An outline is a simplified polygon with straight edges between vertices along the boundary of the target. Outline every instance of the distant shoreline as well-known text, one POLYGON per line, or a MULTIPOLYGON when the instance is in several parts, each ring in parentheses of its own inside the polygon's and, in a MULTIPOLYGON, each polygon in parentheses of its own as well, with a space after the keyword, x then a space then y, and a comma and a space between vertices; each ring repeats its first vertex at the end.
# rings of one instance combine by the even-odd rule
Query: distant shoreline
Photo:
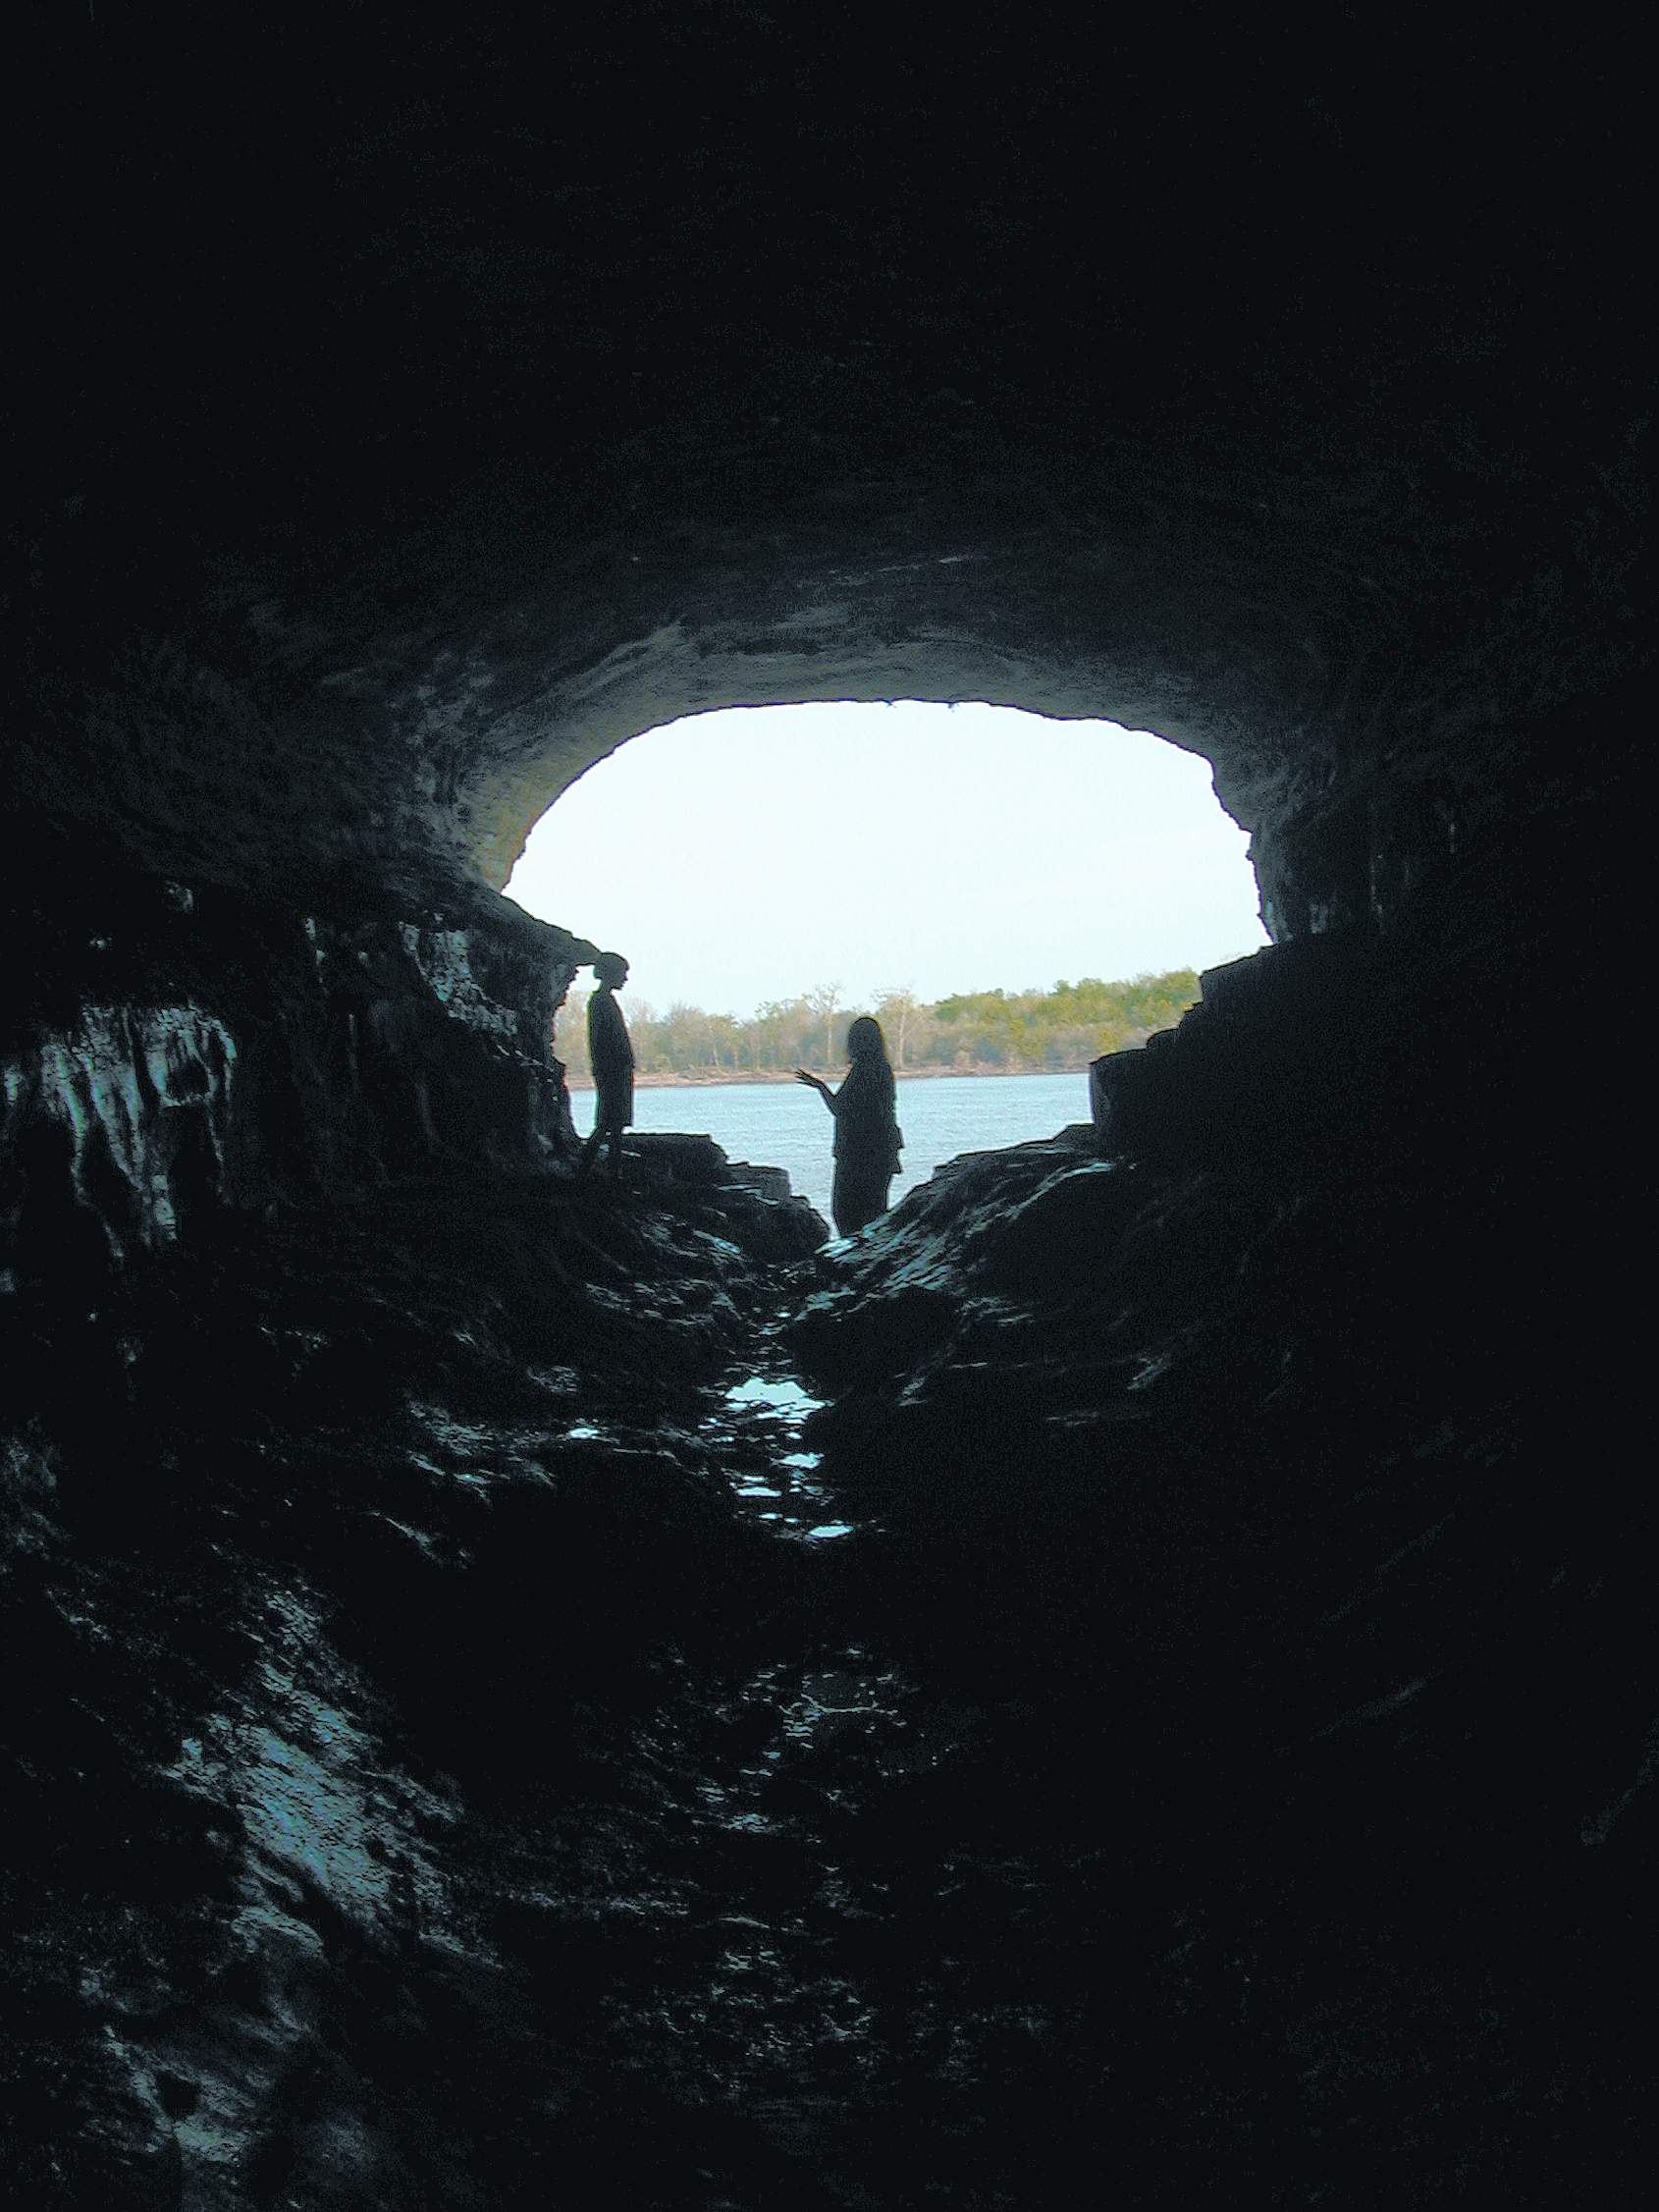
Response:
MULTIPOLYGON (((741 1070, 687 1073, 635 1072, 635 1089, 673 1088, 700 1088, 733 1085, 785 1085, 795 1083, 794 1072, 741 1070)), ((1077 1068, 1008 1068, 1004 1066, 934 1064, 907 1067, 893 1071, 898 1081, 938 1079, 955 1076, 1016 1078, 1023 1076, 1087 1075, 1087 1064, 1077 1068)), ((572 1092, 588 1092, 594 1088, 591 1077, 565 1075, 566 1088, 572 1092)))

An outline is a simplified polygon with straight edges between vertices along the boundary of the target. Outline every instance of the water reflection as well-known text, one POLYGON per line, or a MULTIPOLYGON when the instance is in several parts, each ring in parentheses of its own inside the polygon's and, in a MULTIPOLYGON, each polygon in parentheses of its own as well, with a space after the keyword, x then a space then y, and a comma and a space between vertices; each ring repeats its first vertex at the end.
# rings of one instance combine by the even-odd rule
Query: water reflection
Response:
POLYGON ((722 1390, 720 1410, 705 1427, 708 1440, 722 1456, 742 1458, 746 1446, 758 1463, 732 1477, 735 1495, 757 1511, 757 1517, 782 1534, 813 1541, 832 1540, 853 1534, 853 1524, 837 1518, 820 1484, 813 1480, 822 1456, 799 1447, 803 1422, 822 1405, 795 1377, 775 1370, 746 1372, 722 1390))
POLYGON ((752 1406, 797 1424, 824 1402, 811 1397, 800 1383, 789 1377, 752 1374, 724 1392, 726 1402, 734 1406, 752 1406))
MULTIPOLYGON (((704 1453, 724 1475, 744 1509, 780 1535, 804 1541, 830 1541, 853 1534, 855 1525, 839 1517, 818 1477, 822 1455, 801 1447, 802 1425, 824 1403, 776 1364, 740 1372, 717 1391, 713 1407, 693 1435, 676 1431, 677 1445, 704 1453)), ((562 1439, 565 1444, 595 1444, 629 1451, 663 1448, 664 1432, 605 1419, 578 1419, 562 1429, 562 1439)))

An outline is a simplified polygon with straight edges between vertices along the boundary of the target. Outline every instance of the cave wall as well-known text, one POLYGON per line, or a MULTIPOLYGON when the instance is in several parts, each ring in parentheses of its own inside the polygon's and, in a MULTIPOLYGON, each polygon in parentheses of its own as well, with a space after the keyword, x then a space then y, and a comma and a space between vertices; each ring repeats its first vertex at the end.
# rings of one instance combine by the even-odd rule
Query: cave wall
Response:
MULTIPOLYGON (((1274 938, 1437 932, 1529 944, 1546 886, 1557 911, 1594 902, 1599 832, 1625 809, 1639 707, 1640 345, 1624 299, 1626 143, 1612 58, 1459 45, 1301 49, 1268 28, 1215 29, 1189 55, 1130 29, 1083 70, 1058 19, 1016 39, 994 12, 957 18, 948 41, 841 9, 797 25, 733 2, 685 12, 640 5, 531 40, 507 19, 302 18, 201 37, 188 13, 162 32, 116 10, 59 29, 35 108, 56 221, 30 240, 19 700, 8 727, 13 1109, 52 1089, 41 1052, 116 1055, 136 1097, 154 1048, 95 1044, 80 1005, 140 1036, 160 1022, 218 1022, 227 1080, 184 1045, 192 1097, 252 1095, 262 1028, 313 1037, 279 1082, 315 1171, 433 1144, 442 1114, 416 1057, 471 1054, 482 1098, 512 1054, 511 1104, 476 1107, 492 1145, 560 1120, 521 1102, 547 1079, 547 1016, 580 952, 493 900, 536 816, 587 765, 643 728, 697 708, 812 698, 966 697, 1149 727, 1213 762, 1221 800, 1248 829, 1274 938), (410 1086, 370 1141, 352 1040, 375 1033, 410 1086), (126 885, 109 927, 82 925, 88 876, 126 885)), ((271 1137, 229 1138, 210 1117, 204 1157, 244 1160, 224 1188, 254 1198, 271 1137)))
POLYGON ((477 892, 443 909, 377 904, 371 886, 316 905, 150 875, 108 855, 86 883, 87 848, 53 852, 45 836, 31 858, 50 857, 49 881, 14 881, 10 936, 14 958, 0 1034, 0 1144, 9 1163, 0 1208, 8 1289, 68 1282, 79 1264, 100 1276, 126 1263, 208 1236, 226 1209, 255 1213, 282 1202, 366 1195, 393 1178, 555 1158, 573 1137, 561 1067, 550 1052, 554 1008, 592 946, 477 892))
MULTIPOLYGON (((126 637, 95 686, 61 674, 19 735, 25 784, 62 822, 92 816, 139 856, 194 876, 264 885, 371 867, 399 888, 435 873, 500 887, 545 806, 585 768, 639 731, 702 709, 823 698, 971 698, 1149 728, 1212 761, 1222 802, 1253 834, 1266 918, 1275 938, 1393 919, 1417 887, 1500 816, 1528 814, 1560 768, 1605 774, 1585 739, 1640 661, 1632 584, 1638 503, 1632 423, 1617 412, 1588 426, 1570 518, 1539 509, 1531 456, 1510 455, 1508 471, 1434 451, 1440 424, 1351 420, 1272 442, 1208 421, 1158 423, 1134 436, 1076 423, 1040 445, 957 397, 911 396, 809 357, 762 365, 734 425, 735 400, 669 417, 574 463, 531 424, 509 462, 492 458, 418 529, 400 516, 343 549, 291 548, 251 561, 214 547, 157 633, 126 637)), ((73 533, 41 590, 80 586, 73 533)))

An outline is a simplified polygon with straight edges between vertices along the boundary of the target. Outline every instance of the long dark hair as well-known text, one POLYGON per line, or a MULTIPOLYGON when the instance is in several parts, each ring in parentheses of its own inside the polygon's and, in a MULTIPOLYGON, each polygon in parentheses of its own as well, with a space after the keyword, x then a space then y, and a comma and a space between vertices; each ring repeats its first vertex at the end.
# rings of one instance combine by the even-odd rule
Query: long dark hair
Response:
POLYGON ((854 1060, 879 1060, 885 1065, 887 1059, 883 1034, 880 1024, 874 1016, 863 1015, 854 1019, 849 1028, 846 1041, 849 1056, 854 1060))

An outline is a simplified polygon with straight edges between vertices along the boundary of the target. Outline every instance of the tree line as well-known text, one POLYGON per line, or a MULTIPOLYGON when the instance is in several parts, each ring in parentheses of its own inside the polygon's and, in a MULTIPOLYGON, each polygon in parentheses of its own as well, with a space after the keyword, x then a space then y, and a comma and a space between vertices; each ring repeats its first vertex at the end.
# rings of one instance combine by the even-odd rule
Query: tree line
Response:
MULTIPOLYGON (((1172 1025, 1200 995, 1196 971, 1185 969, 1114 982, 1089 978, 1022 992, 991 990, 922 1002, 910 989, 885 989, 868 1005, 845 1005, 838 984, 822 985, 791 998, 763 1003, 748 1020, 676 1001, 664 1012, 629 998, 625 1009, 638 1071, 644 1076, 707 1079, 787 1075, 798 1065, 829 1069, 844 1062, 846 1024, 859 1012, 873 1013, 882 1025, 895 1071, 1005 1072, 1079 1071, 1097 1054, 1140 1044, 1152 1032, 1172 1025)), ((589 1081, 584 997, 576 991, 559 1016, 554 1047, 572 1082, 589 1081)))

